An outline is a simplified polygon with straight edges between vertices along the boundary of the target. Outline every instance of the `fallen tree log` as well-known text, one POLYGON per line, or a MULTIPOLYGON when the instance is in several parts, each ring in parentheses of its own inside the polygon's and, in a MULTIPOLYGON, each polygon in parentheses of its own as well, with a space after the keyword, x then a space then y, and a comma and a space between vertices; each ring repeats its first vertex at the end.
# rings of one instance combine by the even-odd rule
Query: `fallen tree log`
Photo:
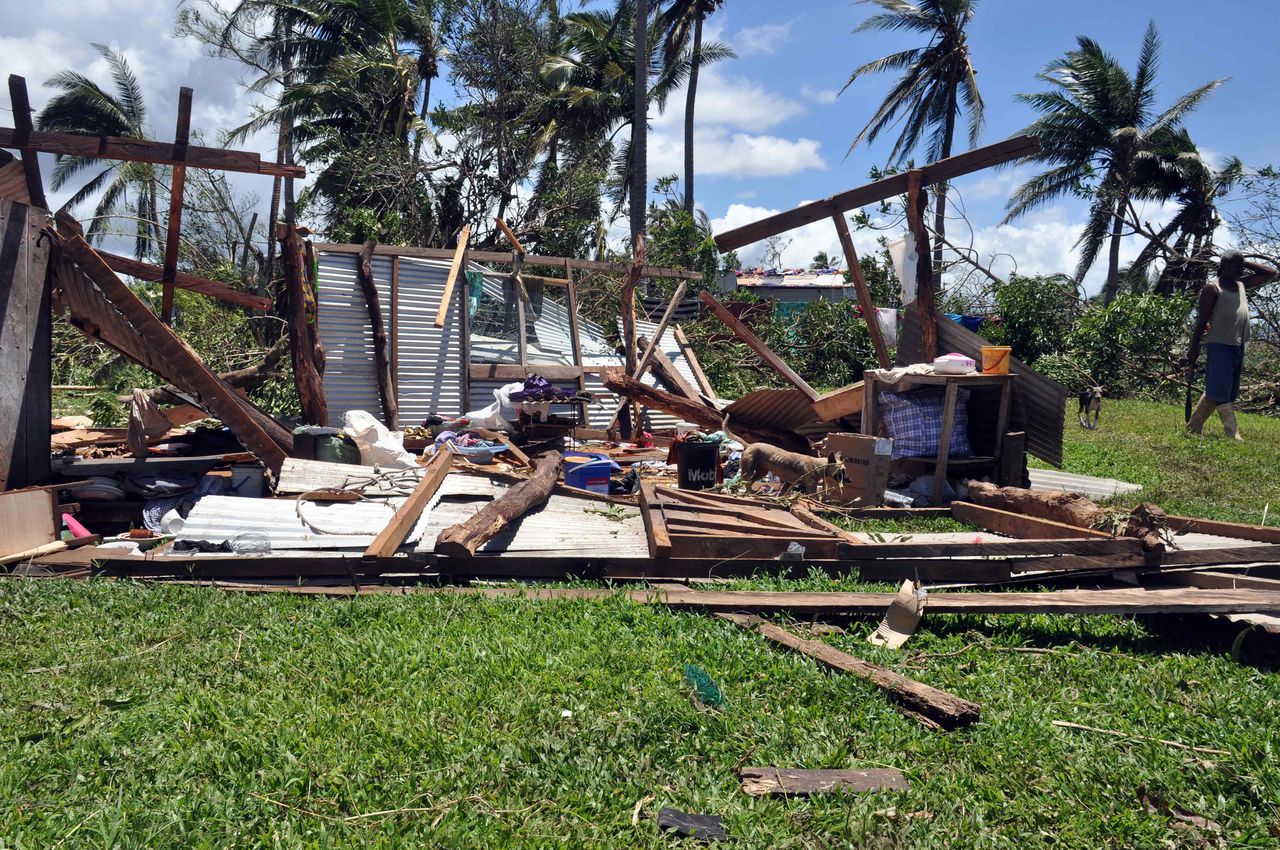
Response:
MULTIPOLYGON (((998 487, 991 483, 970 481, 968 500, 979 505, 1013 513, 1031 516, 1084 529, 1107 530, 1112 523, 1112 514, 1081 494, 1061 491, 1044 491, 1015 487, 998 487)), ((1163 551, 1166 537, 1170 536, 1168 516, 1157 506, 1145 503, 1133 509, 1118 532, 1123 536, 1138 539, 1146 551, 1163 551)))
POLYGON ((563 456, 557 452, 548 452, 531 459, 534 470, 532 476, 513 486, 498 498, 485 505, 469 519, 445 529, 437 537, 434 548, 435 553, 456 558, 473 558, 479 548, 524 514, 546 502, 558 480, 563 466, 563 456))
POLYGON ((357 278, 364 297, 371 328, 378 388, 387 426, 393 429, 397 427, 398 417, 398 404, 390 362, 388 338, 380 306, 379 295, 372 271, 372 258, 377 243, 371 239, 364 244, 358 257, 357 268, 357 278))
MULTIPOLYGON (((600 374, 606 389, 649 407, 664 411, 709 431, 721 430, 726 424, 721 413, 706 406, 658 388, 649 386, 630 376, 620 367, 605 367, 600 374)), ((807 440, 792 432, 758 427, 735 421, 733 427, 736 436, 746 443, 765 442, 790 450, 811 454, 812 450, 807 440)))
POLYGON ((792 650, 799 652, 835 669, 851 673, 874 684, 910 713, 948 730, 966 726, 977 721, 981 715, 979 705, 848 654, 820 641, 807 640, 753 615, 719 612, 718 617, 761 635, 792 650))

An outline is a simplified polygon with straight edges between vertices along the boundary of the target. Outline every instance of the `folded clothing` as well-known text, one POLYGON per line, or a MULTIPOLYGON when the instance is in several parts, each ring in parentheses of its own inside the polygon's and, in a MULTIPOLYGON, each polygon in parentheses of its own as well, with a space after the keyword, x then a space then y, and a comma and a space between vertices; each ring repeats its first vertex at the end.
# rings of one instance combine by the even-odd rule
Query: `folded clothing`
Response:
MULTIPOLYGON (((939 450, 943 413, 944 391, 939 388, 924 388, 904 393, 880 392, 878 410, 893 444, 892 458, 919 456, 935 458, 939 450)), ((968 434, 967 388, 958 388, 949 452, 950 457, 967 457, 972 455, 968 434)))

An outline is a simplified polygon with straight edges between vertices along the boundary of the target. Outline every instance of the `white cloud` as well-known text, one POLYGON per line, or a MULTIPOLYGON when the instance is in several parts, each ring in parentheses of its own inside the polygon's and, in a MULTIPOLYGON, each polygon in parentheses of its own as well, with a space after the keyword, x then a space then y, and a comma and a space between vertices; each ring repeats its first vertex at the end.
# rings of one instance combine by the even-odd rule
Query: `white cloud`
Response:
MULTIPOLYGON (((817 252, 824 251, 837 259, 840 265, 844 265, 839 241, 832 223, 825 219, 781 234, 786 246, 782 251, 782 264, 789 268, 808 267, 817 252)), ((723 215, 711 219, 713 233, 719 233, 751 223, 779 212, 775 209, 735 203, 729 206, 723 215)), ((855 247, 861 256, 879 250, 878 238, 881 232, 865 230, 852 233, 855 247)), ((739 248, 737 252, 745 268, 761 263, 765 247, 763 241, 739 248)))
MULTIPOLYGON (((696 176, 761 177, 784 176, 810 170, 825 170, 827 165, 820 152, 821 142, 809 138, 787 139, 769 135, 752 135, 714 126, 694 129, 696 176)), ((675 132, 651 133, 648 143, 648 171, 654 177, 683 173, 683 135, 675 132)))
POLYGON ((755 55, 769 55, 775 53, 791 40, 791 30, 792 22, 788 22, 764 24, 742 28, 731 38, 729 44, 740 57, 755 55))
POLYGON ((835 89, 818 88, 805 83, 801 89, 802 96, 816 103, 824 105, 834 104, 838 97, 839 91, 835 89))
MULTIPOLYGON (((739 77, 727 75, 718 66, 710 66, 700 71, 695 118, 697 125, 721 125, 738 129, 757 131, 772 128, 805 111, 805 107, 794 99, 769 91, 758 83, 739 77)), ((657 130, 683 127, 685 96, 686 89, 683 87, 668 98, 666 112, 651 115, 651 125, 657 130)))

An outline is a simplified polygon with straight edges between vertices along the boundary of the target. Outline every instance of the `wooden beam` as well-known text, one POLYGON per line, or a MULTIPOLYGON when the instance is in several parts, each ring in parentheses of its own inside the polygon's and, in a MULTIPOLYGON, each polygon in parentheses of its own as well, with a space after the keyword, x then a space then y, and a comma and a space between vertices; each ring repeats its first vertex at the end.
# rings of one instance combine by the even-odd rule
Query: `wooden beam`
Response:
POLYGON ((469 519, 445 529, 437 536, 434 549, 435 553, 455 558, 472 558, 481 547, 513 522, 546 502, 559 478, 564 458, 557 452, 547 452, 533 459, 533 473, 529 478, 513 486, 498 498, 486 504, 469 519))
POLYGON ((10 147, 19 149, 22 153, 21 164, 25 177, 28 198, 32 206, 48 210, 48 202, 45 195, 37 154, 38 148, 32 147, 32 137, 34 133, 31 116, 31 110, 25 78, 18 75, 10 75, 8 82, 16 130, 10 131, 10 144, 4 144, 0 140, 0 147, 10 147))
POLYGON ((1177 584, 1205 589, 1252 589, 1280 591, 1280 579, 1253 576, 1242 573, 1206 570, 1191 570, 1185 571, 1169 570, 1150 576, 1161 583, 1177 584))
POLYGON ((510 228, 503 219, 499 217, 495 217, 495 221, 500 229, 511 243, 514 249, 519 255, 524 256, 526 252, 516 235, 510 228))
POLYGON ((680 326, 676 325, 673 329, 674 336, 681 349, 682 354, 686 360, 698 383, 700 392, 708 398, 713 399, 717 398, 715 390, 701 366, 693 347, 680 326))
POLYGON ((162 281, 163 285, 161 319, 166 324, 172 324, 174 301, 174 292, 180 246, 180 236, 185 184, 185 160, 188 148, 193 90, 189 87, 182 87, 179 94, 177 123, 173 151, 175 161, 172 166, 170 203, 168 215, 162 281))
POLYGON ((398 423, 398 404, 391 374, 389 344, 380 306, 380 297, 373 275, 371 264, 375 242, 370 240, 360 255, 357 266, 357 278, 365 300, 371 330, 378 387, 387 427, 395 429, 398 423))
MULTIPOLYGON (((566 304, 570 336, 572 364, 580 368, 583 363, 582 357, 577 295, 572 265, 567 258, 564 263, 564 268, 566 292, 566 304)), ((585 379, 585 373, 579 371, 577 381, 580 392, 585 392, 586 388, 585 379)))
POLYGON ((708 292, 703 291, 700 296, 701 301, 743 342, 760 356, 762 360, 793 386, 801 391, 812 401, 818 399, 818 393, 794 371, 744 324, 708 292))
MULTIPOLYGON (((907 189, 907 175, 900 173, 751 223, 715 236, 716 247, 722 254, 783 232, 905 193, 907 189)), ((1039 141, 1033 136, 1019 136, 935 162, 922 169, 925 184, 953 179, 969 173, 1032 155, 1039 150, 1039 141)))
POLYGON ((804 796, 835 792, 908 791, 908 783, 902 771, 892 768, 876 768, 864 770, 827 769, 812 770, 787 769, 772 767, 744 767, 739 772, 743 792, 751 796, 804 796))
POLYGON ((864 402, 864 388, 863 381, 859 382, 822 394, 813 403, 812 407, 815 417, 820 421, 831 421, 861 413, 864 402))
MULTIPOLYGON (((528 369, 517 364, 481 363, 472 363, 467 367, 470 379, 483 381, 494 380, 508 381, 522 380, 528 376, 528 369)), ((606 367, 582 367, 557 364, 537 364, 537 373, 551 381, 570 381, 578 379, 582 374, 600 374, 606 367)))
POLYGON ((268 432, 251 412, 251 406, 237 395, 211 371, 195 351, 158 319, 116 275, 78 233, 67 237, 49 233, 52 239, 98 287, 113 306, 145 341, 153 356, 168 363, 171 370, 183 376, 185 386, 198 395, 202 401, 269 470, 278 470, 292 442, 288 432, 277 426, 276 430, 284 433, 279 438, 268 432))
MULTIPOLYGON (((921 683, 841 651, 821 641, 806 640, 758 617, 744 614, 720 613, 719 617, 749 631, 755 632, 779 644, 816 660, 834 669, 851 673, 870 682, 885 691, 891 699, 912 713, 949 730, 969 725, 980 718, 980 705, 921 683)), ((934 609, 930 595, 930 610, 934 609)))
POLYGON ((1240 523, 1227 522, 1174 515, 1168 517, 1169 524, 1174 533, 1189 532, 1214 535, 1261 542, 1280 544, 1280 527, 1273 527, 1240 523))
MULTIPOLYGON (((178 288, 195 292, 230 303, 249 308, 266 311, 270 309, 273 303, 271 299, 238 290, 225 284, 179 271, 174 276, 173 284, 178 288)), ((156 265, 131 258, 102 251, 97 252, 113 271, 141 280, 161 282, 164 276, 164 269, 156 265)))
POLYGON ((654 376, 671 390, 684 396, 696 403, 701 403, 699 390, 693 387, 666 354, 650 342, 644 335, 637 336, 638 343, 643 346, 650 346, 649 359, 647 366, 654 376))
MULTIPOLYGON (((91 136, 63 133, 32 131, 24 143, 18 144, 21 137, 17 130, 0 127, 0 148, 27 150, 63 155, 169 165, 178 164, 173 144, 129 137, 91 136)), ((186 167, 262 175, 300 178, 305 177, 305 169, 300 166, 282 165, 262 160, 258 154, 192 145, 188 147, 183 163, 186 167)))
POLYGON ((832 216, 843 252, 852 277, 864 320, 867 325, 880 368, 889 368, 892 364, 865 276, 861 268, 856 250, 843 212, 832 216))
POLYGON ((291 358, 304 421, 309 425, 328 425, 328 413, 323 384, 317 364, 315 327, 309 320, 307 308, 308 300, 314 305, 314 294, 310 291, 303 265, 302 250, 296 229, 291 223, 280 224, 280 234, 291 358))
POLYGON ((391 272, 389 298, 390 313, 389 322, 389 364, 392 393, 398 405, 399 395, 398 368, 399 362, 399 330, 400 320, 399 275, 400 257, 391 257, 391 272))
POLYGON ((49 216, 39 208, 0 198, 0 420, 0 490, 22 487, 47 479, 50 469, 49 422, 52 414, 51 371, 51 292, 47 282, 50 257, 49 242, 40 233, 49 216))
POLYGON ((955 500, 951 505, 951 512, 954 519, 971 524, 991 532, 1022 539, 1032 538, 1039 539, 1113 539, 1112 535, 1093 529, 1088 529, 1036 517, 955 500))
POLYGON ((447 444, 438 449, 426 465, 423 476, 414 489, 396 511, 391 519, 364 552, 364 559, 388 558, 395 555, 450 472, 454 452, 447 444))
POLYGON ((444 290, 434 323, 436 328, 443 328, 454 288, 459 274, 464 267, 470 233, 470 224, 465 224, 460 231, 449 271, 446 278, 444 290))
MULTIPOLYGON (((524 254, 525 267, 543 267, 560 269, 567 260, 575 270, 592 271, 608 274, 628 274, 632 267, 631 263, 611 262, 552 256, 524 254)), ((417 257, 435 259, 451 259, 455 250, 450 249, 384 245, 379 244, 376 255, 417 257)), ((642 278, 655 279, 659 278, 672 279, 703 280, 702 272, 645 265, 642 271, 642 278)), ((510 264, 512 255, 508 252, 476 250, 468 250, 468 260, 483 263, 510 264)), ((317 243, 316 248, 325 252, 357 254, 362 246, 348 243, 317 243)))
POLYGON ((919 169, 908 172, 906 222, 916 247, 916 298, 907 308, 916 310, 921 329, 923 362, 930 364, 937 355, 937 336, 932 267, 932 251, 925 223, 924 173, 919 169))
MULTIPOLYGON (((634 368, 628 365, 629 374, 640 380, 656 352, 662 354, 658 349, 661 339, 686 289, 686 281, 681 281, 668 304, 651 340, 646 343, 642 337, 636 337, 636 344, 645 346, 643 354, 634 368)), ((616 420, 628 402, 624 399, 619 404, 609 420, 610 425, 616 420)), ((698 400, 697 394, 690 394, 681 389, 682 393, 694 401, 698 400)), ((634 324, 634 298, 631 299, 632 320, 634 324)), ((672 383, 667 382, 668 388, 677 389, 672 383)))

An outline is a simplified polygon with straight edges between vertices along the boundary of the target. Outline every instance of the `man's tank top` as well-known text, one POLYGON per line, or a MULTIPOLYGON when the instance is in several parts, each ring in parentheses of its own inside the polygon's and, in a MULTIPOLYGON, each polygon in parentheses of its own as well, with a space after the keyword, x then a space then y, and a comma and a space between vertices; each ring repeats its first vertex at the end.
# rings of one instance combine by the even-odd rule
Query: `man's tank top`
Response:
POLYGON ((1249 330, 1249 313, 1247 299, 1243 283, 1237 281, 1233 284, 1220 284, 1221 290, 1215 302, 1210 318, 1210 325, 1206 341, 1234 345, 1242 345, 1247 341, 1249 330))

